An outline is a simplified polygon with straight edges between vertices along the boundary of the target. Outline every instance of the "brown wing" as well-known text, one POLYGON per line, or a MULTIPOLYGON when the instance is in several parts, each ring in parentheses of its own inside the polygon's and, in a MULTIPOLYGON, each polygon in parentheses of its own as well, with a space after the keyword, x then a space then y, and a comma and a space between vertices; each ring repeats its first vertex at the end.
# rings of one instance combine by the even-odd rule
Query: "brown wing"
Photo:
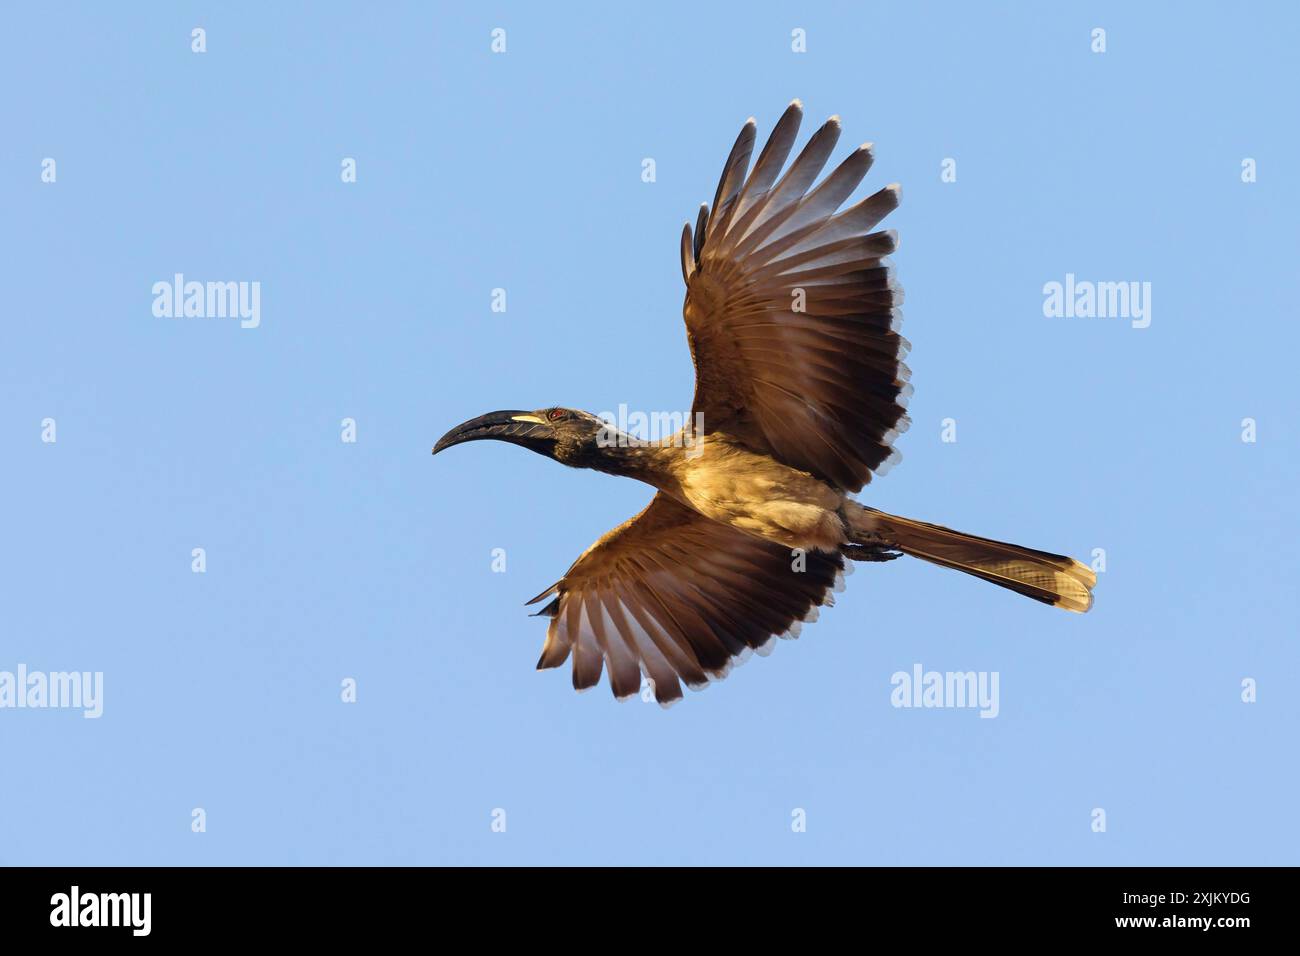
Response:
POLYGON ((660 492, 643 512, 603 536, 576 561, 562 580, 529 603, 557 594, 541 613, 551 618, 538 669, 558 667, 571 655, 573 686, 580 691, 595 686, 607 665, 613 694, 621 700, 639 691, 642 673, 652 682, 656 699, 666 707, 682 697, 679 678, 695 690, 727 675, 734 661, 747 659, 751 652, 769 653, 775 636, 797 636, 803 620, 815 620, 815 607, 833 603, 831 592, 842 586, 843 557, 811 551, 797 561, 789 549, 744 534, 701 515, 660 492))
POLYGON ((688 289, 683 310, 697 376, 694 412, 701 414, 705 432, 725 432, 759 451, 844 489, 855 492, 897 457, 891 443, 909 424, 905 414, 910 372, 902 360, 910 346, 898 333, 902 296, 886 256, 897 248, 894 231, 871 232, 899 202, 899 189, 893 184, 836 214, 872 165, 870 146, 862 146, 814 188, 810 188, 840 137, 837 117, 822 125, 780 180, 776 178, 790 153, 803 111, 797 99, 781 118, 749 175, 745 175, 756 136, 752 118, 744 127, 725 166, 711 212, 703 206, 694 235, 688 223, 682 237, 682 266, 688 289))

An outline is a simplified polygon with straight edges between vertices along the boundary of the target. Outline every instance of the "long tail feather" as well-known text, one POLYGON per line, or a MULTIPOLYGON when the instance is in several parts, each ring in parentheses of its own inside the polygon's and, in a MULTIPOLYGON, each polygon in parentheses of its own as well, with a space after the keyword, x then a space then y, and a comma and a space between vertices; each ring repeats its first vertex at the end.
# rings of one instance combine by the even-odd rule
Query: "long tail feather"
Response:
POLYGON ((932 563, 967 573, 1039 601, 1079 613, 1086 612, 1092 605, 1092 589, 1096 583, 1096 574, 1085 565, 1069 557, 962 533, 945 527, 889 514, 860 505, 848 515, 855 544, 896 550, 932 563))

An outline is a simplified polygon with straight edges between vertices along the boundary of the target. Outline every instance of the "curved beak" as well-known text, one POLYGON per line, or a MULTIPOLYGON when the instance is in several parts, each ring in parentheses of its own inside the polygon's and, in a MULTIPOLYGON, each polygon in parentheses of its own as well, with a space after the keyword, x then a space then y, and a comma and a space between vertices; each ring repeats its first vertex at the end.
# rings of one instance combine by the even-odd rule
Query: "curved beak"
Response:
POLYGON ((482 439, 494 439, 510 442, 549 456, 554 448, 555 440, 554 429, 542 419, 531 412, 516 410, 505 410, 487 413, 465 422, 448 431, 434 446, 432 452, 436 454, 454 445, 482 439))

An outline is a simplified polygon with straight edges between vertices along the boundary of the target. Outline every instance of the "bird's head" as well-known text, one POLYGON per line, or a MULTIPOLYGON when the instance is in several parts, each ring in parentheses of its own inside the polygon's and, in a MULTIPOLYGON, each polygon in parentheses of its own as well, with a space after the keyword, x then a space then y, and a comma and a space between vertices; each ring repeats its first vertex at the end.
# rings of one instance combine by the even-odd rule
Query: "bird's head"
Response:
POLYGON ((587 412, 558 407, 532 411, 511 410, 491 412, 469 420, 451 429, 433 446, 433 455, 460 443, 484 439, 495 439, 519 445, 568 465, 579 467, 589 467, 602 456, 602 451, 610 436, 617 434, 608 424, 598 417, 587 412))

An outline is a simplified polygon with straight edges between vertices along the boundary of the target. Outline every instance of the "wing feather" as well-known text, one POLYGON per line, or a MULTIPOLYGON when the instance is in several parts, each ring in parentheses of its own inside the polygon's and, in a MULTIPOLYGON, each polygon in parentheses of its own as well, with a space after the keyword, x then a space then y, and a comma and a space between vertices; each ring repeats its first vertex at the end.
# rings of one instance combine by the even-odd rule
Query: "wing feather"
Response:
POLYGON ((910 373, 903 359, 911 346, 899 333, 903 295, 888 257, 898 248, 894 230, 873 231, 899 203, 899 189, 891 184, 839 213, 873 164, 870 146, 860 147, 814 187, 838 140, 840 121, 834 117, 815 133, 782 176, 777 172, 792 150, 802 110, 796 100, 782 116, 747 179, 739 180, 753 146, 753 124, 747 123, 726 161, 711 214, 701 219, 692 237, 693 268, 689 272, 684 312, 697 378, 693 412, 702 416, 705 433, 719 432, 847 491, 857 491, 898 456, 891 444, 907 427, 906 404, 911 394, 910 373))
POLYGON ((656 699, 666 707, 682 697, 681 683, 695 690, 726 676, 734 665, 759 649, 770 650, 772 637, 795 630, 819 604, 828 603, 844 559, 838 554, 811 553, 803 570, 794 569, 788 549, 716 523, 660 492, 641 514, 608 533, 586 551, 554 587, 556 599, 545 611, 552 616, 539 668, 559 667, 571 656, 574 688, 585 689, 598 682, 603 669, 617 698, 626 699, 638 691, 643 673, 652 683, 656 699))

